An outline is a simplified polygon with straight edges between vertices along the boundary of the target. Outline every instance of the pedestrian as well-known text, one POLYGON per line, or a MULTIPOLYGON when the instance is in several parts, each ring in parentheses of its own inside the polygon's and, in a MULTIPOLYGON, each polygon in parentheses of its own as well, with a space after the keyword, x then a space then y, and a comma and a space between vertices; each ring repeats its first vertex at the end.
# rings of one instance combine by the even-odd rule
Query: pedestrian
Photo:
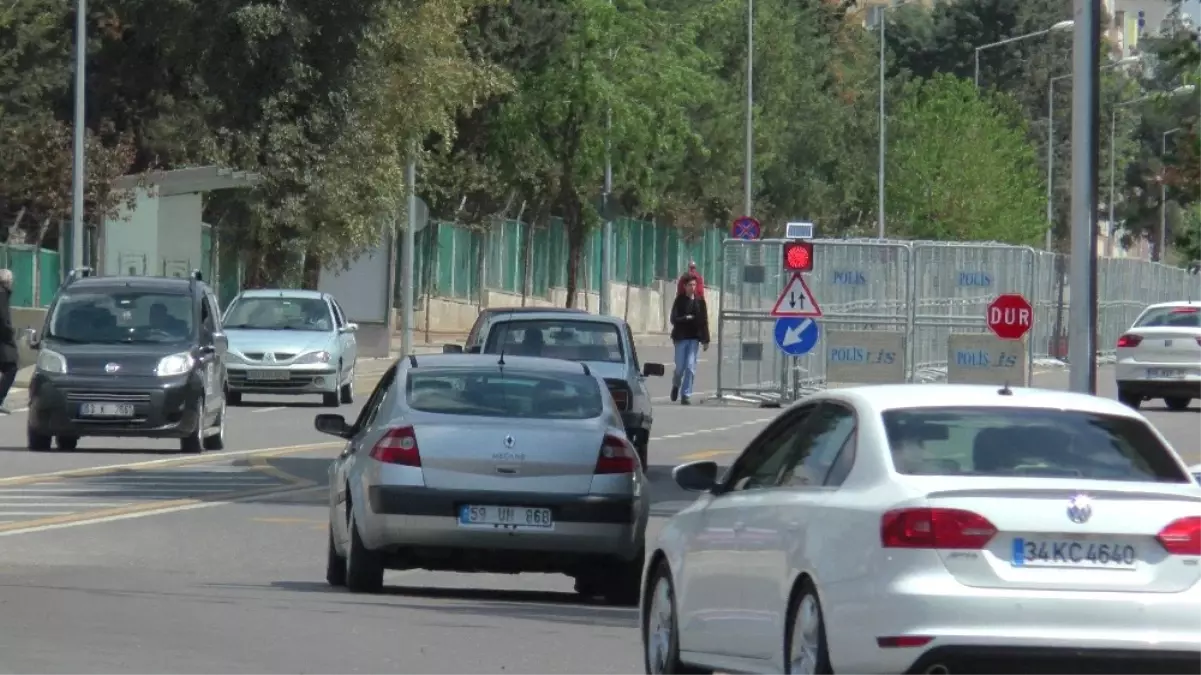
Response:
POLYGON ((673 402, 678 399, 682 405, 690 405, 695 378, 699 351, 709 349, 710 335, 707 307, 704 298, 699 295, 700 280, 692 275, 682 280, 682 289, 673 303, 670 315, 670 321, 672 325, 671 338, 673 342, 675 367, 672 381, 671 398, 673 402))
POLYGON ((6 415, 10 414, 10 410, 4 406, 4 402, 15 380, 18 369, 19 359, 15 332, 12 322, 10 303, 13 284, 13 275, 10 269, 0 269, 0 414, 6 415))
POLYGON ((685 292, 685 285, 688 279, 693 278, 697 281, 696 296, 704 298, 704 281, 703 277, 697 270, 697 266, 695 260, 690 260, 689 264, 688 271, 679 278, 677 285, 677 295, 683 295, 685 292))

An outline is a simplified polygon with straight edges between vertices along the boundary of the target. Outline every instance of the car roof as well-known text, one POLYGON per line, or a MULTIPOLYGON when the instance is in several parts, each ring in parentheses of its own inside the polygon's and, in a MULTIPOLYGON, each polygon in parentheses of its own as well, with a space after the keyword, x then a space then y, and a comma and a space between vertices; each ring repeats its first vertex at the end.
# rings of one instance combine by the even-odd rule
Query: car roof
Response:
MULTIPOLYGON (((498 367, 500 358, 499 354, 437 354, 421 354, 398 360, 403 366, 418 372, 425 368, 451 369, 460 368, 483 368, 498 367), (412 360, 416 360, 416 367, 412 366, 412 360)), ((504 355, 505 366, 516 370, 584 374, 585 370, 581 363, 559 359, 510 355, 504 355)))
POLYGON ((853 404, 860 408, 880 412, 892 409, 947 407, 1000 407, 1034 409, 1050 409, 1135 418, 1140 417, 1126 406, 1107 398, 1057 390, 1016 387, 1010 389, 1011 396, 998 393, 1004 388, 994 385, 917 384, 898 384, 894 385, 875 385, 827 390, 824 396, 840 399, 853 404))
MULTIPOLYGON (((582 312, 578 313, 566 313, 559 311, 533 311, 522 313, 520 317, 513 317, 521 321, 552 320, 556 319, 577 322, 589 322, 606 324, 620 327, 626 324, 623 318, 606 315, 600 315, 582 312)), ((506 322, 507 317, 493 318, 492 324, 506 322)))
POLYGON ((1186 301, 1175 301, 1152 304, 1145 308, 1144 313, 1151 310, 1163 308, 1190 307, 1196 307, 1201 308, 1201 301, 1188 300, 1186 301))
POLYGON ((489 307, 481 310, 481 314, 490 315, 490 314, 511 313, 519 314, 534 313, 557 313, 588 314, 587 310, 576 308, 568 308, 525 306, 518 306, 516 307, 489 307))
MULTIPOLYGON (((63 288, 73 290, 80 289, 92 291, 112 291, 124 288, 142 290, 156 290, 187 294, 192 286, 192 280, 186 278, 170 277, 128 276, 89 276, 76 279, 63 288)), ((196 282, 203 287, 203 282, 196 282)))
POLYGON ((324 292, 306 289, 289 289, 262 288, 258 289, 250 289, 242 291, 238 296, 247 297, 271 297, 294 298, 309 298, 320 299, 325 298, 328 294, 324 292))

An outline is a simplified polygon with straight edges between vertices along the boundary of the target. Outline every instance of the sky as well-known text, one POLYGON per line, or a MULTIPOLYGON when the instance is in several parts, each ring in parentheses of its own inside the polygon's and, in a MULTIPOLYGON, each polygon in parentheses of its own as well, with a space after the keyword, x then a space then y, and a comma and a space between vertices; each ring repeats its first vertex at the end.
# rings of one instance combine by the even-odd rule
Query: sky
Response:
POLYGON ((1183 8, 1186 13, 1192 16, 1196 25, 1201 23, 1201 0, 1186 0, 1183 4, 1183 8))

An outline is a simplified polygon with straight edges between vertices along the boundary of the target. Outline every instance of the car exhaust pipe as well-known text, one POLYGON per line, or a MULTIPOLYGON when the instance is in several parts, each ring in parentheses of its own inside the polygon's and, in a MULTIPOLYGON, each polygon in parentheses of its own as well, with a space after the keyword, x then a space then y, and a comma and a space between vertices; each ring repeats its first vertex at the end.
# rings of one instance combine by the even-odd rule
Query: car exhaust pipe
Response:
POLYGON ((924 671, 926 675, 951 675, 949 670, 944 664, 933 664, 924 671))

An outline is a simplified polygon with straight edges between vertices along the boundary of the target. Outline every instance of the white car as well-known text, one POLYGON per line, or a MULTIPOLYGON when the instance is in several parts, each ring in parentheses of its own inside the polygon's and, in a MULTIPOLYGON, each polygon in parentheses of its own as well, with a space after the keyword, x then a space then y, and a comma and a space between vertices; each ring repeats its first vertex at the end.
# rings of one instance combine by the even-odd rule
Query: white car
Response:
POLYGON ((956 385, 890 385, 826 391, 793 404, 753 440, 719 481, 714 461, 688 463, 673 470, 678 485, 704 494, 665 524, 651 551, 644 579, 640 616, 646 672, 873 673, 1035 672, 1139 672, 1196 672, 1201 646, 1201 493, 1179 456, 1140 414, 1112 400, 1066 392, 956 385))
POLYGON ((1115 370, 1119 400, 1136 409, 1144 400, 1162 398, 1170 410, 1183 410, 1188 408, 1192 399, 1201 397, 1201 301, 1164 303, 1148 306, 1117 342, 1115 370))

